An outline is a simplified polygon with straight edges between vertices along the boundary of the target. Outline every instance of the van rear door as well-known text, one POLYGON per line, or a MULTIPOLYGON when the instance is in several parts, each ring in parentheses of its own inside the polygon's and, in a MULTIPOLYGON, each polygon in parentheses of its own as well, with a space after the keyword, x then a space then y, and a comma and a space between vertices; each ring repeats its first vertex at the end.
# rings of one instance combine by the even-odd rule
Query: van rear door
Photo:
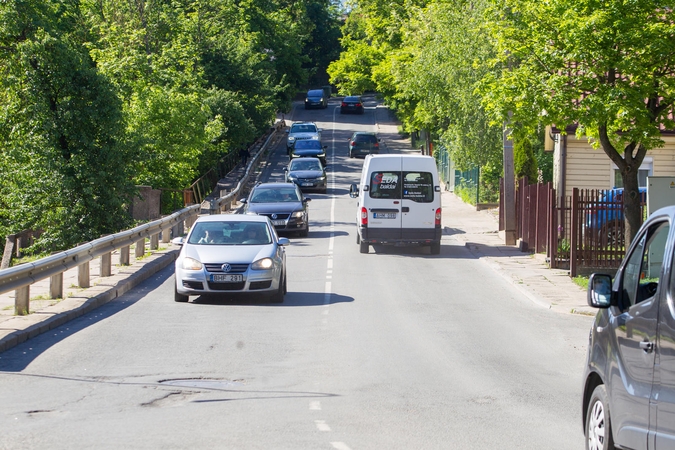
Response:
POLYGON ((436 239, 436 214, 440 204, 436 196, 435 187, 438 183, 437 178, 437 173, 431 172, 432 168, 435 169, 435 165, 430 165, 428 157, 416 157, 407 159, 402 175, 402 198, 401 202, 402 218, 402 239, 436 239))
POLYGON ((369 188, 364 194, 369 197, 366 202, 368 218, 368 237, 372 239, 396 240, 401 239, 402 216, 401 211, 401 191, 402 187, 401 172, 401 158, 388 158, 380 161, 372 160, 370 166, 370 171, 367 175, 369 188))

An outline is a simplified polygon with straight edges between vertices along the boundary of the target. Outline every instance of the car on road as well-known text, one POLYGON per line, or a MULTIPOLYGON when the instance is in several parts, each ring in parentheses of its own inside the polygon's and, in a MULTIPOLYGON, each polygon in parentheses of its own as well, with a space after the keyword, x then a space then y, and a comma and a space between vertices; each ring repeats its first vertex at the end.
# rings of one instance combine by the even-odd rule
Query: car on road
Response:
POLYGON ((321 134, 322 130, 313 122, 297 122, 292 124, 286 132, 288 133, 286 146, 287 150, 287 154, 289 155, 296 141, 307 140, 321 140, 321 134))
MULTIPOLYGON (((587 212, 584 233, 589 233, 595 237, 597 236, 599 242, 623 246, 624 235, 623 188, 615 188, 607 190, 601 190, 596 203, 592 204, 587 212)), ((640 187, 639 191, 642 203, 646 205, 647 187, 640 187)))
POLYGON ((645 222, 639 230, 614 277, 605 273, 592 274, 589 278, 587 300, 589 305, 599 309, 590 331, 583 381, 581 411, 587 449, 675 449, 675 305, 673 295, 675 284, 675 205, 655 211, 645 222))
POLYGON ((290 153, 290 159, 308 157, 318 158, 325 167, 327 161, 326 154, 327 146, 323 145, 319 140, 312 139, 308 140, 300 140, 296 141, 290 153))
POLYGON ((364 157, 369 154, 379 154, 379 146, 380 140, 374 132, 354 132, 349 141, 348 148, 349 156, 350 158, 359 157, 364 157))
POLYGON ((217 215, 199 216, 185 238, 181 237, 176 238, 172 241, 182 247, 175 263, 175 294, 174 298, 176 302, 188 302, 190 296, 200 295, 229 294, 256 296, 268 296, 273 302, 282 303, 287 290, 286 277, 286 258, 284 246, 289 244, 288 238, 279 237, 269 219, 265 216, 249 215, 221 214, 217 215))
POLYGON ((304 104, 306 109, 317 108, 325 109, 328 105, 328 97, 323 89, 317 89, 313 90, 309 90, 307 93, 304 104))
POLYGON ((351 113, 364 114, 364 108, 361 96, 347 96, 342 99, 340 109, 340 113, 343 114, 347 113, 351 113))
POLYGON ((312 199, 305 197, 297 185, 290 183, 282 182, 280 183, 258 183, 251 191, 248 197, 240 201, 244 204, 241 212, 245 214, 250 213, 267 216, 278 233, 294 232, 306 237, 309 232, 309 209, 308 204, 312 199))
POLYGON ((327 189, 327 181, 326 168, 318 158, 306 157, 302 158, 291 159, 290 163, 284 169, 286 181, 294 183, 302 189, 315 189, 325 193, 327 189))

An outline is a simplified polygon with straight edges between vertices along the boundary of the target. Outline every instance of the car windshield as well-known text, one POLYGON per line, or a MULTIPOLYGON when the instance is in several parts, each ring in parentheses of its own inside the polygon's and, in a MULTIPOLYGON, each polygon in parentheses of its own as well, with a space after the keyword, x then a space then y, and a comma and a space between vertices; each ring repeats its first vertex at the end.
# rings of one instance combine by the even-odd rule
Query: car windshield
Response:
POLYGON ((298 202, 300 199, 296 191, 292 188, 256 188, 251 197, 251 203, 266 203, 289 202, 298 202))
POLYGON ((196 222, 188 240, 188 244, 205 245, 264 245, 272 243, 272 238, 267 224, 260 222, 196 222))
POLYGON ((307 95, 311 97, 319 97, 323 96, 323 90, 310 90, 307 95))
POLYGON ((309 139, 307 140, 300 140, 295 143, 295 149, 321 149, 322 147, 321 143, 317 140, 313 139, 309 139))
POLYGON ((314 125, 308 124, 295 124, 291 126, 290 134, 291 133, 314 132, 318 131, 314 125))
POLYGON ((291 168, 289 169, 293 171, 300 170, 317 170, 317 171, 321 170, 321 166, 319 161, 306 160, 301 159, 297 159, 291 163, 291 168))
POLYGON ((347 97, 343 100, 346 102, 360 102, 360 99, 357 97, 347 97))

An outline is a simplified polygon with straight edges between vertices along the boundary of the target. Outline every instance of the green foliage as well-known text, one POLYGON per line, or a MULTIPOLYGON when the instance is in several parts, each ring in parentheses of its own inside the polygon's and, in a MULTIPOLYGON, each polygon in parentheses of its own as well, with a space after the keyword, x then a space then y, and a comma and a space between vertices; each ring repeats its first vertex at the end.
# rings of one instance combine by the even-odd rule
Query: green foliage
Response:
POLYGON ((514 170, 516 178, 528 177, 528 183, 536 183, 538 178, 537 165, 537 160, 534 153, 533 146, 528 135, 514 140, 514 170))

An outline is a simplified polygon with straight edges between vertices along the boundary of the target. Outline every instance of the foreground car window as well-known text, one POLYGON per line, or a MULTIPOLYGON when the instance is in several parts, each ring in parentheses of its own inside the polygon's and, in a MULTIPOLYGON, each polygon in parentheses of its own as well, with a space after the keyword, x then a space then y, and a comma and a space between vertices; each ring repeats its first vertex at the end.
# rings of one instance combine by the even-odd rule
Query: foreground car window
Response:
POLYGON ((206 223, 196 223, 187 243, 198 245, 264 245, 272 243, 272 239, 268 227, 263 223, 239 222, 210 222, 206 223))

